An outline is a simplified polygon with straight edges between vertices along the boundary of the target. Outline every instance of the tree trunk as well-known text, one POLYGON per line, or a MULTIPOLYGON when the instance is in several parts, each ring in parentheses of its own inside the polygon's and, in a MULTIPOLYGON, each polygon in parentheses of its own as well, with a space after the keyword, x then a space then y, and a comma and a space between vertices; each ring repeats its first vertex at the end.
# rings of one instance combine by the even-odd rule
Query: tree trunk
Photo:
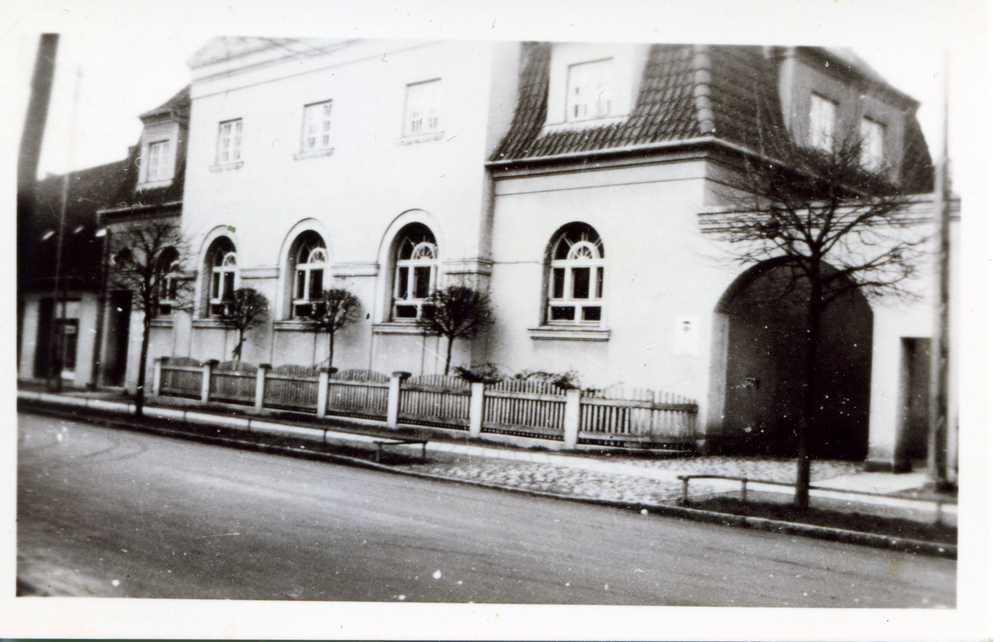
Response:
POLYGON ((334 352, 334 339, 335 331, 331 331, 329 334, 329 341, 328 364, 328 368, 333 368, 332 363, 334 352))
POLYGON ((244 342, 244 330, 239 328, 238 333, 238 341, 234 349, 233 354, 233 358, 238 361, 241 361, 242 351, 242 346, 244 342))
POLYGON ((446 360, 444 375, 445 373, 446 377, 450 371, 450 365, 452 353, 452 348, 454 337, 447 337, 446 360))
POLYGON ((797 473, 794 503, 795 507, 804 509, 809 507, 809 489, 811 482, 810 457, 810 437, 815 424, 815 387, 817 371, 817 360, 822 309, 822 284, 818 277, 817 267, 817 278, 810 278, 810 293, 808 305, 805 384, 803 391, 803 419, 798 428, 798 450, 797 473))
POLYGON ((147 311, 144 315, 142 341, 140 351, 139 369, 137 381, 135 405, 135 414, 140 417, 143 413, 145 391, 146 369, 150 332, 150 315, 147 311))

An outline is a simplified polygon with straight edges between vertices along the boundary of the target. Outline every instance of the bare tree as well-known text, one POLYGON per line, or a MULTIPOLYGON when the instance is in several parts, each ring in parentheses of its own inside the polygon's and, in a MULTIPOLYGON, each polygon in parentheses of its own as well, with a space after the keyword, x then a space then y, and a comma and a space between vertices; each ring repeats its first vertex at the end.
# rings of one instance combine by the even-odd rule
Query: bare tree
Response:
POLYGON ((811 433, 816 422, 817 359, 822 315, 832 302, 850 293, 860 291, 869 297, 910 297, 906 282, 914 275, 923 239, 907 209, 914 186, 889 182, 865 156, 863 142, 849 141, 828 152, 786 144, 778 160, 761 156, 746 156, 742 174, 732 181, 737 191, 731 198, 733 207, 713 226, 730 245, 731 255, 740 264, 759 265, 767 260, 781 266, 789 280, 773 280, 768 286, 767 298, 786 299, 800 297, 805 317, 805 377, 802 389, 803 417, 796 429, 798 455, 795 506, 806 509, 809 503, 811 433))
POLYGON ((254 288, 240 288, 235 291, 231 300, 227 301, 218 320, 225 326, 238 332, 238 340, 231 354, 235 360, 241 360, 242 350, 246 333, 266 320, 269 307, 267 298, 254 288))
POLYGON ((418 322, 427 334, 445 337, 447 341, 445 375, 450 372, 451 359, 453 343, 456 338, 470 339, 494 320, 492 312, 489 294, 463 285, 453 285, 434 291, 426 300, 422 315, 418 322))
POLYGON ((360 315, 360 303, 357 297, 348 290, 339 289, 324 290, 319 301, 313 303, 310 317, 317 331, 327 333, 329 337, 328 367, 332 367, 334 352, 334 341, 336 332, 342 328, 356 322, 360 315))
POLYGON ((135 413, 141 416, 144 406, 145 384, 151 321, 161 312, 161 301, 170 301, 170 310, 186 306, 190 299, 191 281, 181 270, 187 259, 188 247, 175 220, 143 220, 115 226, 112 235, 111 269, 109 274, 111 287, 130 292, 134 306, 143 315, 142 336, 136 394, 135 413))

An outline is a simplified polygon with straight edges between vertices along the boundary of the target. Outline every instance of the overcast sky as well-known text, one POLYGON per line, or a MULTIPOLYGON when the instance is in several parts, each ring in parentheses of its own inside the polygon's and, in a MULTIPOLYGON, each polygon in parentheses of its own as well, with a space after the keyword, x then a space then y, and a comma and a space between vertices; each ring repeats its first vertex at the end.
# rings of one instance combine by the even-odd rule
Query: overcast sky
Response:
MULTIPOLYGON (((844 0, 844 11, 828 12, 829 4, 816 3, 815 20, 802 10, 812 2, 751 2, 756 7, 773 7, 773 12, 740 13, 747 4, 705 3, 696 7, 680 3, 636 4, 650 9, 640 21, 616 14, 613 20, 584 11, 574 18, 543 12, 471 10, 461 15, 440 9, 441 3, 422 3, 422 9, 369 11, 344 20, 335 3, 324 5, 330 28, 324 32, 308 17, 291 18, 293 11, 266 13, 239 15, 205 11, 178 11, 131 23, 124 4, 94 2, 106 13, 98 20, 99 11, 81 12, 38 22, 61 32, 54 89, 39 170, 40 175, 93 166, 123 158, 142 130, 137 115, 162 103, 190 82, 189 58, 214 35, 345 35, 568 40, 625 40, 683 42, 737 42, 771 44, 816 44, 851 46, 893 84, 923 103, 918 114, 933 156, 938 157, 941 137, 941 86, 937 73, 942 67, 942 47, 951 47, 952 138, 957 138, 954 123, 962 122, 960 96, 972 73, 965 64, 974 54, 961 32, 969 26, 949 13, 952 26, 939 20, 937 12, 917 9, 934 1, 907 3, 910 11, 874 13, 844 0), (81 77, 78 108, 72 109, 77 71, 81 77), (70 129, 75 120, 76 144, 69 149, 70 129), (894 28, 873 28, 893 17, 894 28), (711 17, 709 29, 702 24, 705 16, 711 17), (796 11, 778 11, 793 6, 796 11)), ((37 46, 37 31, 15 29, 16 71, 5 83, 4 91, 15 98, 12 122, 23 124, 30 75, 37 46)), ((951 151, 958 167, 964 162, 957 147, 951 151)))

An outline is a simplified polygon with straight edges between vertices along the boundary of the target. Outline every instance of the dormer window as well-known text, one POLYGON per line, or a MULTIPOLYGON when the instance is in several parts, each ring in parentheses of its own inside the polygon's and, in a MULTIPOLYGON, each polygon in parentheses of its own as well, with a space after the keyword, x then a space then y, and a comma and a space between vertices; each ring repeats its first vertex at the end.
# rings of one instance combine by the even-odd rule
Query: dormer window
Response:
POLYGON ((877 172, 882 169, 885 161, 884 154, 885 126, 865 116, 861 123, 861 138, 862 142, 860 162, 863 168, 872 172, 877 172))
POLYGON ((609 126, 625 122, 635 103, 649 49, 647 45, 595 44, 565 43, 553 45, 550 61, 547 112, 545 126, 546 133, 609 126))
POLYGON ((812 147, 827 153, 832 153, 834 149, 834 140, 836 116, 836 103, 824 97, 814 93, 811 97, 809 120, 809 142, 812 147))
POLYGON ((168 172, 168 162, 169 141, 162 141, 150 144, 149 149, 147 172, 147 181, 153 181, 162 180, 171 178, 168 172))
POLYGON ((568 69, 567 112, 567 121, 579 121, 612 116, 614 107, 613 58, 571 65, 568 69))

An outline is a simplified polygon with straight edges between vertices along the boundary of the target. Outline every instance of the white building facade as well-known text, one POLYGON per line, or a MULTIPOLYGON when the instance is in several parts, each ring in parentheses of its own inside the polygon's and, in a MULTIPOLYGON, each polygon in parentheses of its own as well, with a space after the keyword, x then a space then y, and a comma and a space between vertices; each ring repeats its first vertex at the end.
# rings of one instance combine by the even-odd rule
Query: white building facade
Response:
MULTIPOLYGON (((798 382, 781 362, 794 323, 772 322, 745 305, 753 281, 747 268, 728 263, 726 244, 710 231, 740 157, 767 152, 769 129, 819 149, 850 136, 864 136, 866 165, 900 185, 917 175, 927 192, 930 160, 914 116, 918 105, 845 51, 658 45, 216 39, 192 59, 190 132, 182 220, 190 244, 196 296, 192 313, 177 313, 154 339, 150 355, 229 360, 236 337, 216 320, 232 290, 251 286, 264 294, 272 306, 268 323, 250 333, 241 358, 253 363, 321 365, 327 356, 327 338, 312 331, 304 312, 324 289, 345 288, 361 299, 362 320, 336 334, 336 368, 442 374, 444 341, 423 335, 415 322, 430 291, 455 282, 490 290, 496 322, 475 340, 456 343, 456 364, 496 364, 509 371, 576 371, 584 387, 626 386, 675 392, 698 401, 700 435, 721 439, 795 421, 796 402, 784 402, 798 382)), ((913 303, 884 303, 855 298, 830 319, 830 392, 846 410, 830 432, 850 424, 842 444, 832 437, 830 456, 867 457, 872 465, 899 469, 926 449, 926 417, 918 417, 932 323, 928 296, 913 303)), ((925 268, 910 289, 926 296, 933 274, 925 268)))

